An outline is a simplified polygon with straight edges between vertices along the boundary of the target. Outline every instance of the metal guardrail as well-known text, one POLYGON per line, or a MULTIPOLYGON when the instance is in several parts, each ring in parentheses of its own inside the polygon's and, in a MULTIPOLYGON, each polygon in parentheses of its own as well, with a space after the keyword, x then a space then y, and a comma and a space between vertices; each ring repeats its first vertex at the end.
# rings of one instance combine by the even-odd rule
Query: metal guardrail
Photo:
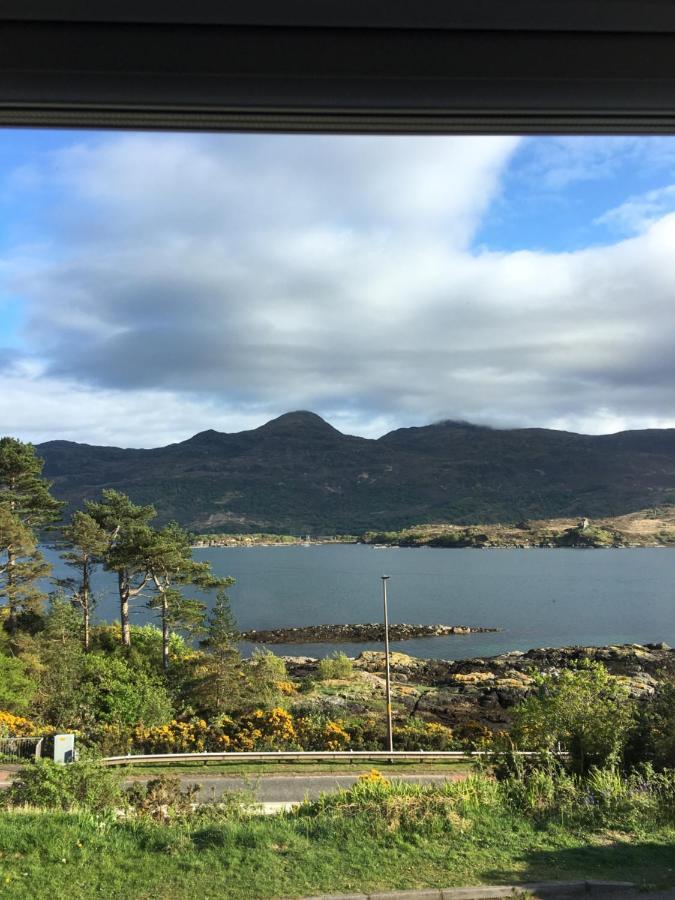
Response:
MULTIPOLYGON (((380 751, 240 751, 146 754, 131 754, 102 758, 101 763, 107 766, 125 765, 139 763, 157 763, 215 761, 231 762, 293 760, 337 761, 360 760, 445 761, 457 761, 470 760, 479 757, 505 755, 500 751, 392 751, 382 750, 380 751)), ((519 756, 530 757, 540 755, 534 751, 509 751, 519 756)), ((559 752, 554 755, 567 756, 565 752, 559 752)))

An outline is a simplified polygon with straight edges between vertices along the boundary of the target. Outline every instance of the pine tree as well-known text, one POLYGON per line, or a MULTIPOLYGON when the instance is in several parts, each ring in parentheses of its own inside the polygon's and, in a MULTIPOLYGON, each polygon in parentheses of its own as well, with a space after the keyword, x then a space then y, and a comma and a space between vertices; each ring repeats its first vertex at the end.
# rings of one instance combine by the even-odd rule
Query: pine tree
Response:
POLYGON ((150 583, 151 578, 147 568, 144 548, 151 543, 153 533, 148 523, 156 514, 153 506, 137 506, 126 495, 111 489, 103 489, 101 501, 88 501, 85 505, 86 512, 106 534, 107 546, 103 556, 104 568, 117 574, 122 645, 127 647, 131 646, 130 602, 142 593, 150 583))
POLYGON ((5 626, 9 631, 16 631, 21 616, 33 616, 41 611, 45 595, 38 585, 39 580, 47 576, 52 569, 37 548, 38 533, 58 519, 62 504, 51 495, 49 482, 42 477, 43 462, 37 455, 33 446, 10 437, 0 438, 0 502, 2 538, 0 544, 2 559, 0 566, 0 595, 6 598, 7 614, 5 626))
POLYGON ((163 667, 165 671, 169 669, 169 647, 170 631, 172 627, 194 632, 203 625, 205 605, 199 601, 185 597, 179 587, 190 584, 203 589, 228 586, 233 580, 214 576, 209 562, 197 562, 193 560, 190 534, 173 521, 159 531, 155 531, 149 545, 143 549, 146 554, 145 564, 155 587, 156 595, 148 604, 151 608, 159 609, 162 625, 163 653, 163 667))
POLYGON ((88 651, 90 647, 90 628, 91 614, 94 602, 91 590, 91 580, 94 569, 101 562, 109 544, 108 536, 104 530, 88 512, 76 511, 72 516, 70 524, 63 528, 63 535, 69 549, 61 554, 61 558, 78 572, 78 581, 72 597, 72 603, 82 609, 84 649, 88 651))
POLYGON ((205 709, 217 716, 237 707, 241 701, 247 686, 240 654, 238 648, 239 633, 231 609, 230 602, 225 590, 219 590, 213 607, 209 614, 206 635, 200 646, 207 652, 204 669, 193 688, 205 709))

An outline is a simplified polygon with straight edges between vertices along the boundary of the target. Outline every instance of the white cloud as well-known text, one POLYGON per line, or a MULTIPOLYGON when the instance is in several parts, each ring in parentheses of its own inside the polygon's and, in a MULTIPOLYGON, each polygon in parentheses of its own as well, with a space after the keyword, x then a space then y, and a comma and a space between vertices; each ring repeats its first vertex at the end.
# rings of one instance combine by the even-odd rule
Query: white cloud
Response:
POLYGON ((644 231, 666 214, 675 210, 675 184, 646 192, 642 194, 631 197, 625 202, 603 214, 595 220, 595 224, 604 224, 621 233, 632 234, 644 231))
POLYGON ((60 437, 137 447, 164 444, 203 429, 239 430, 291 409, 312 408, 346 431, 374 436, 395 427, 452 417, 499 425, 540 425, 588 431, 670 424, 675 375, 672 249, 675 245, 675 216, 662 216, 637 236, 610 246, 569 253, 474 253, 468 247, 481 218, 500 189, 500 178, 518 143, 512 138, 348 138, 122 136, 74 147, 51 158, 49 180, 67 194, 70 206, 59 214, 48 250, 26 247, 3 262, 10 290, 25 303, 29 323, 24 336, 34 367, 19 374, 12 359, 0 376, 0 413, 5 430, 36 440, 60 437))
POLYGON ((530 138, 522 143, 519 158, 518 174, 521 180, 549 191, 558 192, 584 182, 608 180, 614 178, 625 166, 643 168, 651 172, 671 171, 675 163, 675 143, 669 136, 597 136, 557 136, 530 138))

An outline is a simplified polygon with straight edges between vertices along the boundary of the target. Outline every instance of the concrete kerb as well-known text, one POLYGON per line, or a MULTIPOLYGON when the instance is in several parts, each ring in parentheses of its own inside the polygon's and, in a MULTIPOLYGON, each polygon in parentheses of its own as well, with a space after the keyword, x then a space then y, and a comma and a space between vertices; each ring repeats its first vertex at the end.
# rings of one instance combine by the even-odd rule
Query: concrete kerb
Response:
POLYGON ((495 900, 506 897, 560 897, 585 895, 610 896, 636 890, 636 885, 630 882, 622 882, 587 880, 570 882, 546 882, 500 886, 481 886, 461 888, 411 890, 390 892, 378 892, 366 894, 330 895, 323 895, 307 898, 303 900, 495 900))

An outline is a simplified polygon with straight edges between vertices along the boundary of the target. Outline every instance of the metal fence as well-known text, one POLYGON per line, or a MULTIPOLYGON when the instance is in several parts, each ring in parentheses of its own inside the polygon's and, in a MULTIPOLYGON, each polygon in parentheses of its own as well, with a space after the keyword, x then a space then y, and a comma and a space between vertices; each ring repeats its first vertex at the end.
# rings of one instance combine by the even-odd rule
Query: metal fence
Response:
MULTIPOLYGON (((501 754, 490 751, 382 751, 240 751, 146 754, 132 754, 108 757, 101 760, 102 764, 110 766, 144 763, 203 762, 217 761, 233 763, 255 761, 261 762, 283 760, 324 761, 383 760, 395 760, 424 762, 431 761, 460 761, 471 760, 481 757, 499 756, 501 754)), ((527 757, 538 756, 538 752, 528 751, 515 751, 516 755, 527 757)), ((566 756, 566 752, 555 755, 566 756)))
POLYGON ((4 737, 0 736, 0 762, 20 762, 30 759, 38 759, 42 757, 45 739, 42 737, 4 737))

